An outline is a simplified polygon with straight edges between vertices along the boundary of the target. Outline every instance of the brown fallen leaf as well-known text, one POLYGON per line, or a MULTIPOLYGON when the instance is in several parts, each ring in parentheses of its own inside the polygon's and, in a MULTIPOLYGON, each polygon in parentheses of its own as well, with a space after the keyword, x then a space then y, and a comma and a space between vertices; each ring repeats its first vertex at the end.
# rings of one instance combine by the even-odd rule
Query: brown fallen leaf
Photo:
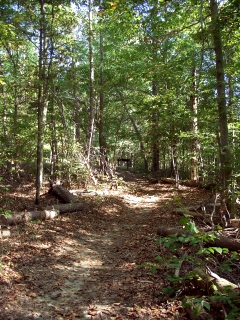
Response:
POLYGON ((37 297, 37 294, 33 292, 27 292, 26 295, 30 297, 35 298, 37 297))

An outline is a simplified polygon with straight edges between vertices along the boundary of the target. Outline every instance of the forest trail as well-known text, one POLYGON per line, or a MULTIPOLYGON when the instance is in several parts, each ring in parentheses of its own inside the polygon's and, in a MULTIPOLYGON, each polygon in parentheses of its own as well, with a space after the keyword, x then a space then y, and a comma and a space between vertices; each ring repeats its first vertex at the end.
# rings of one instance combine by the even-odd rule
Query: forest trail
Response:
POLYGON ((183 204, 195 203, 207 197, 206 191, 182 187, 178 191, 171 185, 155 184, 133 178, 128 180, 127 187, 121 186, 116 190, 100 190, 94 196, 86 197, 87 206, 85 211, 61 216, 59 219, 44 222, 28 223, 23 226, 15 226, 12 230, 12 238, 2 240, 0 284, 0 320, 41 319, 95 319, 174 319, 175 315, 179 313, 179 319, 186 319, 178 302, 163 302, 158 299, 166 279, 159 273, 152 274, 150 268, 143 268, 144 263, 154 262, 154 258, 159 254, 156 232, 157 227, 163 224, 175 226, 180 217, 172 213, 177 201, 183 204))

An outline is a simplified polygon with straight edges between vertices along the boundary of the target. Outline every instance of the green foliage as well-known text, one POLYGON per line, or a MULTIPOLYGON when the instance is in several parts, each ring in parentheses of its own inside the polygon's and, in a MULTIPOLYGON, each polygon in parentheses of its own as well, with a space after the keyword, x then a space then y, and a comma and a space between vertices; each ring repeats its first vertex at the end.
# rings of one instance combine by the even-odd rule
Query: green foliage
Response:
MULTIPOLYGON (((161 149, 159 156, 160 169, 168 176, 171 172, 172 155, 171 148, 175 146, 180 178, 189 178, 193 150, 191 144, 193 139, 197 137, 201 152, 198 156, 200 173, 204 184, 215 181, 220 171, 218 145, 216 134, 218 130, 218 117, 215 98, 216 86, 213 45, 209 27, 209 6, 207 2, 187 1, 114 2, 102 1, 100 7, 94 2, 93 13, 93 56, 95 73, 94 90, 96 131, 99 129, 99 94, 103 92, 103 133, 109 158, 115 160, 124 148, 134 155, 134 165, 140 170, 144 168, 143 151, 138 145, 143 144, 146 159, 150 164, 155 141, 161 149), (195 137, 190 124, 193 115, 189 105, 190 98, 194 90, 198 104, 198 126, 195 137), (124 107, 127 106, 140 134, 136 133, 124 107), (193 67, 196 71, 196 91, 192 88, 193 82, 192 73, 193 67), (100 35, 102 39, 103 58, 99 46, 100 35), (101 75, 104 75, 104 83, 101 83, 101 75), (157 85, 153 93, 153 83, 157 85)), ((46 90, 49 107, 44 145, 46 158, 52 153, 58 167, 66 158, 66 154, 62 149, 63 144, 68 153, 68 158, 72 158, 74 138, 78 141, 83 149, 87 146, 89 137, 89 34, 88 13, 85 5, 71 5, 68 0, 48 2, 45 6, 46 15, 47 49, 47 64, 52 56, 52 63, 46 67, 49 72, 43 84, 46 90), (74 136, 78 128, 79 136, 74 136)), ((39 2, 28 3, 13 1, 4 1, 0 8, 2 20, 0 24, 0 63, 0 85, 1 89, 0 108, 2 119, 0 132, 1 146, 1 166, 5 167, 7 162, 12 161, 16 164, 31 161, 31 173, 35 173, 36 144, 38 131, 37 126, 38 91, 41 84, 38 72, 40 13, 39 2)), ((239 118, 238 114, 239 90, 238 86, 239 54, 239 9, 235 2, 225 1, 221 3, 220 17, 223 44, 226 61, 226 79, 229 104, 229 138, 233 155, 232 160, 234 175, 239 172, 239 118)), ((94 148, 99 147, 97 131, 94 141, 94 148)), ((180 202, 176 197, 175 201, 178 206, 180 202)))
POLYGON ((0 208, 0 215, 6 218, 7 218, 12 215, 12 211, 11 210, 7 210, 2 208, 0 208))
MULTIPOLYGON (((240 259, 238 252, 231 252, 226 248, 217 247, 211 246, 211 241, 219 238, 218 235, 215 231, 206 233, 198 230, 194 222, 186 214, 179 222, 183 227, 184 233, 178 235, 176 234, 170 235, 166 237, 161 237, 156 243, 162 247, 159 248, 166 248, 171 254, 167 258, 163 258, 166 253, 162 256, 160 255, 156 257, 157 264, 151 266, 153 271, 157 272, 163 268, 167 270, 167 279, 171 285, 169 285, 162 289, 162 294, 172 296, 178 292, 179 287, 187 287, 189 283, 197 276, 190 271, 199 266, 203 271, 208 263, 212 263, 216 264, 216 255, 221 261, 218 267, 221 272, 232 272, 232 266, 238 265, 240 259), (184 276, 176 274, 176 270, 181 269, 181 266, 184 261, 188 262, 191 266, 191 270, 184 272, 184 276), (188 253, 179 258, 179 253, 184 248, 188 253)), ((192 309, 195 316, 197 316, 203 307, 210 311, 211 302, 218 301, 231 307, 231 311, 228 315, 227 319, 235 319, 234 317, 238 314, 239 309, 236 305, 236 292, 233 292, 231 288, 223 293, 219 292, 213 284, 212 287, 214 294, 207 297, 203 296, 199 298, 194 297, 192 298, 183 299, 183 306, 190 306, 192 309)))
POLYGON ((207 302, 205 297, 198 298, 190 297, 187 299, 183 299, 182 303, 183 307, 190 307, 192 308, 194 317, 197 317, 200 313, 203 307, 207 309, 208 310, 210 310, 210 304, 208 301, 207 302))

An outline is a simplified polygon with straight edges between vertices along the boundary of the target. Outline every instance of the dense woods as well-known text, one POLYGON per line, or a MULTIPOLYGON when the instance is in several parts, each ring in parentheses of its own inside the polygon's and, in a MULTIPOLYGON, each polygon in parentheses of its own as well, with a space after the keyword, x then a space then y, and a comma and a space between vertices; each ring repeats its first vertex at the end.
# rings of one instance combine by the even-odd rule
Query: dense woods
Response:
POLYGON ((82 314, 104 319, 94 303, 110 308, 112 318, 122 313, 128 318, 160 319, 167 309, 165 319, 201 319, 195 314, 204 311, 204 319, 212 319, 208 312, 212 306, 211 314, 221 315, 221 319, 233 319, 239 312, 239 214, 240 124, 239 119, 240 81, 240 5, 238 0, 139 0, 135 1, 77 0, 5 0, 0 2, 0 155, 0 237, 2 241, 0 263, 0 294, 8 302, 3 301, 5 315, 12 315, 11 319, 20 319, 29 309, 31 314, 28 319, 38 319, 32 313, 30 300, 23 303, 21 310, 15 307, 22 294, 34 300, 47 320, 54 299, 57 306, 50 318, 63 319, 83 318, 82 314), (66 304, 71 305, 71 316, 67 317, 66 304), (233 291, 234 297, 228 294, 226 287, 233 291), (69 301, 65 302, 65 288, 69 301))
POLYGON ((69 180, 73 177, 84 180, 96 168, 106 172, 106 168, 115 164, 118 157, 130 158, 136 170, 160 172, 162 176, 199 181, 205 185, 216 182, 225 199, 238 183, 239 129, 238 115, 239 92, 239 5, 237 1, 122 1, 111 2, 51 1, 3 1, 0 7, 2 20, 0 25, 1 41, 0 61, 1 69, 0 79, 1 93, 0 101, 1 121, 1 171, 15 179, 25 175, 36 177, 36 203, 38 203, 44 176, 69 180))

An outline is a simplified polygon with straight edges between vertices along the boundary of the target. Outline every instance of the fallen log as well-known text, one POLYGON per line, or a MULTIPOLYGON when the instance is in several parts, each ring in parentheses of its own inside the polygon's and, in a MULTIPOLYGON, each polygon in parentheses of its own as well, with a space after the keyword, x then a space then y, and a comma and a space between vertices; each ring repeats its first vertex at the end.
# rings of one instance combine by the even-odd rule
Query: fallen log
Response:
POLYGON ((85 207, 86 209, 86 204, 83 202, 81 202, 76 203, 69 203, 57 205, 50 206, 43 208, 46 210, 50 210, 51 208, 59 211, 60 214, 75 212, 83 210, 85 207))
MULTIPOLYGON (((201 185, 200 183, 193 180, 179 180, 179 184, 184 186, 191 187, 200 187, 201 185)), ((176 184, 176 180, 173 178, 161 178, 160 182, 167 184, 176 184)))
MULTIPOLYGON (((240 242, 231 239, 225 236, 220 235, 219 238, 207 243, 206 245, 209 246, 213 246, 217 247, 226 248, 230 250, 231 251, 236 251, 240 250, 240 242)), ((181 235, 185 233, 191 234, 190 233, 188 230, 187 232, 182 229, 177 228, 173 228, 165 226, 161 226, 163 227, 159 227, 157 231, 157 235, 164 237, 166 237, 172 234, 181 235)))
POLYGON ((65 203, 78 203, 79 201, 76 196, 75 196, 71 193, 65 188, 61 185, 54 185, 50 187, 49 193, 53 195, 58 199, 64 202, 65 203))
POLYGON ((59 214, 63 214, 69 212, 69 213, 84 210, 82 209, 86 207, 84 203, 68 203, 66 204, 56 205, 45 207, 40 211, 34 210, 36 211, 32 211, 15 213, 8 217, 0 216, 0 224, 7 225, 14 225, 24 223, 30 221, 37 220, 41 220, 41 221, 53 219, 59 216, 59 214))
POLYGON ((51 209, 48 209, 40 211, 33 211, 25 212, 15 213, 7 217, 1 216, 0 219, 0 223, 6 225, 14 225, 23 223, 34 220, 41 220, 41 221, 53 219, 59 215, 59 210, 50 208, 51 209))
POLYGON ((221 292, 222 293, 226 293, 233 290, 237 290, 238 292, 239 288, 238 285, 235 284, 224 278, 223 278, 212 272, 207 272, 199 268, 195 268, 193 271, 194 276, 195 274, 194 280, 194 284, 196 285, 205 291, 209 292, 213 294, 216 290, 221 292))
POLYGON ((172 178, 162 178, 159 180, 163 183, 170 184, 175 184, 176 182, 176 180, 172 178))

